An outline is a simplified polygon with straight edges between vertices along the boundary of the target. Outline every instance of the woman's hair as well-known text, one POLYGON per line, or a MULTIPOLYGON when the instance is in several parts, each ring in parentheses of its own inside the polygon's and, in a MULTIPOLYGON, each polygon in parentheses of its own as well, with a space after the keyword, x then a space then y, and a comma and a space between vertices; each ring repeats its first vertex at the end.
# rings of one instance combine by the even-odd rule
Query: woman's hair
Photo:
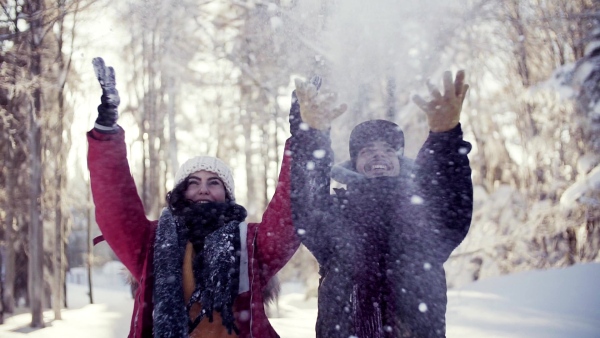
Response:
POLYGON ((178 184, 170 191, 166 195, 166 201, 168 206, 172 213, 177 214, 184 210, 187 207, 194 203, 185 197, 185 193, 189 185, 189 176, 182 181, 178 184))

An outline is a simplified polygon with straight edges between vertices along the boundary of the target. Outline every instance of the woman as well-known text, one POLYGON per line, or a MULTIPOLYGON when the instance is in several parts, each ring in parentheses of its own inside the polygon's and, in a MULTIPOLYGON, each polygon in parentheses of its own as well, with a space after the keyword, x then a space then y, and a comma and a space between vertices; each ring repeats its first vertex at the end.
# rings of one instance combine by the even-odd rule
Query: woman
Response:
POLYGON ((291 257, 300 244, 291 221, 290 202, 290 155, 284 157, 278 185, 260 223, 245 223, 246 210, 235 202, 234 182, 229 167, 219 159, 208 156, 195 157, 184 163, 176 174, 174 188, 167 196, 168 207, 164 209, 158 221, 148 220, 127 163, 124 132, 117 124, 119 99, 112 67, 106 67, 101 58, 94 58, 94 68, 103 91, 95 127, 87 135, 89 146, 88 160, 93 198, 96 208, 96 219, 104 238, 138 283, 129 337, 278 337, 268 320, 265 312, 263 295, 271 278, 291 257))

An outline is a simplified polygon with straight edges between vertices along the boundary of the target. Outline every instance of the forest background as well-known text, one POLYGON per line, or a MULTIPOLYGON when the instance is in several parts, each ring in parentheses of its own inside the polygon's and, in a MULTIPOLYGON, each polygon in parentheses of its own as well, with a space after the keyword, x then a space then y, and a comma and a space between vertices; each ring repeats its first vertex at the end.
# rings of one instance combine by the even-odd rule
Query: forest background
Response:
MULTIPOLYGON (((337 163, 348 158, 347 141, 352 126, 370 118, 385 118, 400 124, 406 134, 406 155, 413 158, 428 134, 425 116, 410 101, 411 94, 424 90, 426 80, 439 81, 444 70, 466 69, 470 89, 461 117, 465 138, 474 145, 470 157, 475 189, 475 209, 470 233, 446 264, 450 288, 478 279, 525 270, 566 266, 600 259, 600 4, 593 0, 478 0, 458 1, 424 0, 416 4, 408 1, 264 0, 124 0, 2 0, 0 16, 0 214, 1 292, 0 313, 10 313, 22 306, 32 311, 32 326, 43 325, 41 311, 52 306, 57 319, 65 305, 65 273, 72 267, 100 265, 115 258, 104 243, 92 248, 90 239, 99 234, 95 224, 86 161, 85 132, 92 128, 101 91, 92 71, 91 58, 101 56, 116 69, 117 84, 122 99, 119 122, 125 129, 132 172, 149 218, 157 218, 178 165, 191 156, 204 153, 225 159, 234 170, 238 202, 248 208, 250 221, 259 218, 274 190, 288 132, 288 116, 293 80, 317 74, 324 78, 324 89, 336 91, 351 109, 333 124, 332 135, 337 163)), ((303 281, 312 295, 316 291, 317 265, 303 247, 278 277, 283 280, 303 281)))

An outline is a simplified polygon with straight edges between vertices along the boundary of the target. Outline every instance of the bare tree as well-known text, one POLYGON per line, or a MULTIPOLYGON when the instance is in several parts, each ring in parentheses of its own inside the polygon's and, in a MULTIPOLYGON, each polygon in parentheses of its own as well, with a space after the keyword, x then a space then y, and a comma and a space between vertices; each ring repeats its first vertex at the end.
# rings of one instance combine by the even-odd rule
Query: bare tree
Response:
MULTIPOLYGON (((41 211, 42 161, 41 129, 40 122, 43 108, 41 86, 38 81, 34 86, 31 94, 29 112, 29 127, 30 137, 29 141, 30 195, 29 254, 29 271, 30 281, 29 285, 32 316, 32 327, 44 327, 42 313, 43 309, 42 294, 44 288, 43 269, 43 227, 41 211)), ((28 37, 30 58, 29 65, 29 75, 34 82, 42 76, 42 58, 41 53, 43 39, 45 34, 42 15, 47 7, 44 0, 33 0, 27 2, 23 7, 23 13, 28 18, 29 30, 28 37)))
MULTIPOLYGON (((65 29, 66 17, 93 3, 80 7, 78 0, 70 1, 59 0, 53 1, 36 0, 2 4, 3 14, 0 24, 5 30, 1 38, 12 41, 0 54, 0 59, 3 65, 1 76, 6 79, 0 89, 6 100, 0 105, 7 137, 2 139, 1 146, 9 162, 2 176, 11 182, 7 190, 8 200, 0 206, 11 215, 3 226, 6 230, 7 262, 6 291, 3 299, 9 311, 13 310, 16 297, 24 297, 32 310, 32 327, 44 326, 41 315, 43 308, 54 304, 55 318, 60 319, 60 309, 64 299, 65 282, 64 248, 66 241, 66 220, 68 216, 63 207, 66 188, 66 156, 69 140, 63 138, 70 126, 72 113, 65 98, 65 85, 69 79, 71 56, 63 54, 65 36, 70 36, 71 52, 75 34, 75 25, 65 29), (27 211, 16 201, 25 199, 21 191, 28 191, 29 206, 27 211), (51 233, 52 249, 44 250, 44 232, 51 233), (19 288, 29 288, 28 296, 20 294, 19 288), (27 253, 27 264, 16 263, 27 253), (54 227, 45 229, 44 225, 53 223, 54 227), (22 266, 28 266, 28 272, 22 272, 22 266), (26 25, 17 25, 19 19, 26 25)), ((70 23, 76 22, 74 14, 70 23)))
POLYGON ((568 217, 560 210, 559 200, 565 191, 578 177, 578 161, 585 153, 580 125, 577 121, 573 105, 561 99, 547 83, 551 79, 556 68, 572 63, 582 56, 584 38, 590 27, 589 15, 599 8, 593 1, 540 1, 489 1, 466 27, 465 34, 454 37, 453 48, 449 50, 465 62, 458 66, 473 70, 470 75, 471 91, 465 113, 468 120, 463 127, 475 140, 475 150, 471 155, 474 182, 486 196, 475 211, 471 234, 463 246, 463 250, 472 250, 472 254, 455 258, 464 262, 474 259, 482 261, 481 277, 520 269, 541 268, 573 264, 583 259, 578 253, 590 237, 581 236, 583 212, 574 210, 568 217))

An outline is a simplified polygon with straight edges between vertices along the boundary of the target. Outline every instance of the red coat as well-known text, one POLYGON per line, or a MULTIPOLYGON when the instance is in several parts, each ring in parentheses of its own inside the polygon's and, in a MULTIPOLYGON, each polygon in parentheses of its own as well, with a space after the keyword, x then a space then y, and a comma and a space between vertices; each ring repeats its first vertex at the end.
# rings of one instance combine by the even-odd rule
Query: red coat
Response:
MULTIPOLYGON (((140 285, 136 292, 129 338, 152 337, 153 289, 154 285, 153 270, 153 252, 157 220, 148 220, 129 168, 123 129, 116 134, 102 134, 92 129, 87 135, 89 145, 88 160, 93 198, 96 208, 96 220, 105 239, 116 255, 127 268, 140 285)), ((292 223, 290 204, 290 157, 286 150, 279 178, 279 182, 274 195, 263 215, 261 223, 248 223, 247 242, 249 266, 250 291, 239 295, 235 305, 238 310, 242 306, 250 311, 250 320, 240 324, 240 337, 273 338, 278 336, 268 321, 263 304, 263 290, 269 281, 289 260, 300 244, 292 223)), ((286 145, 287 151, 290 141, 286 145)))

